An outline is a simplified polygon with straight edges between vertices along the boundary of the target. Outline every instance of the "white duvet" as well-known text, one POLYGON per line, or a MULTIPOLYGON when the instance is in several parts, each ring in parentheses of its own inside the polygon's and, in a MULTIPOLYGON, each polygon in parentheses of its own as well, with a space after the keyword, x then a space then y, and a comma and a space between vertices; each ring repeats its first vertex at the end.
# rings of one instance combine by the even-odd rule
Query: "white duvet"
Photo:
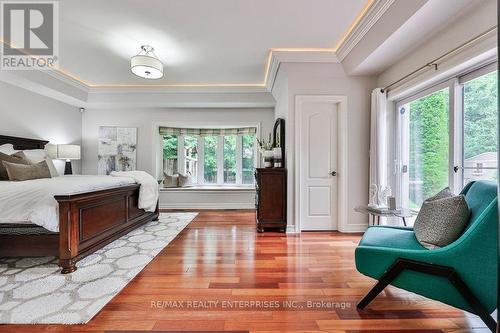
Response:
POLYGON ((106 176, 74 175, 24 181, 0 181, 0 223, 34 223, 51 231, 58 232, 59 227, 58 216, 58 205, 54 195, 66 195, 94 191, 137 183, 141 184, 139 199, 139 207, 148 211, 154 211, 158 197, 158 185, 155 179, 145 172, 136 172, 128 177, 125 172, 118 175, 106 176))

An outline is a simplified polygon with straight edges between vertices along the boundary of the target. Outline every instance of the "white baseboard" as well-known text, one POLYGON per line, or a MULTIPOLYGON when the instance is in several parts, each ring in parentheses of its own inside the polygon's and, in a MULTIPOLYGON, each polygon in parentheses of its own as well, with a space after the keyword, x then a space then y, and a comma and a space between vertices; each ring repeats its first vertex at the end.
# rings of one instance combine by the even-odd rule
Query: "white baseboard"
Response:
POLYGON ((364 233, 368 227, 368 225, 366 224, 354 224, 352 225, 345 225, 340 229, 337 231, 344 233, 358 233, 362 232, 364 233))

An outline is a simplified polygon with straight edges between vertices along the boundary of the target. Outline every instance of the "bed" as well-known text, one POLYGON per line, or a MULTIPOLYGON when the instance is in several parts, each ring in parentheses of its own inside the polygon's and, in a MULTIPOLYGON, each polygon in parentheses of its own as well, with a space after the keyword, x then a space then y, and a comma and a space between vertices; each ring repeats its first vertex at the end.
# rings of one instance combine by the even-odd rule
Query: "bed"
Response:
MULTIPOLYGON (((0 257, 58 256, 62 275, 76 271, 76 262, 123 235, 140 226, 152 220, 157 220, 159 215, 158 203, 154 212, 149 212, 139 208, 139 195, 140 185, 135 183, 125 183, 121 182, 119 186, 73 194, 55 195, 54 198, 58 206, 58 232, 52 231, 33 223, 0 223, 0 257)), ((44 149, 48 141, 0 135, 0 145, 7 143, 13 144, 15 150, 38 149, 44 149)))

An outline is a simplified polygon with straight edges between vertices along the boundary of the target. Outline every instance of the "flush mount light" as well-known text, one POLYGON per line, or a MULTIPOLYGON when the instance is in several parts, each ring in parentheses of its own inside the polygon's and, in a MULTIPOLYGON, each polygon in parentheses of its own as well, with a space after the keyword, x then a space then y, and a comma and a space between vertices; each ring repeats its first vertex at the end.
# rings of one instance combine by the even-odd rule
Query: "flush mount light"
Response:
POLYGON ((135 56, 131 57, 131 71, 136 75, 143 78, 150 79, 158 79, 163 77, 163 64, 157 57, 154 53, 154 48, 148 45, 143 45, 140 52, 135 56))

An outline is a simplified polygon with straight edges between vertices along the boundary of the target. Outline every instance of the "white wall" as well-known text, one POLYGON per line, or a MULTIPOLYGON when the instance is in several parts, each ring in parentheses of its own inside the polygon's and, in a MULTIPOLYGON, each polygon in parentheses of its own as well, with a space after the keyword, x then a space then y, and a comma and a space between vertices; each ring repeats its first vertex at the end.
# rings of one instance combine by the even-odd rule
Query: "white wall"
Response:
POLYGON ((357 205, 367 204, 368 197, 369 149, 370 97, 371 91, 375 86, 375 77, 351 77, 346 75, 341 64, 305 63, 282 63, 273 91, 276 102, 276 116, 285 118, 286 124, 286 149, 288 176, 288 200, 287 204, 288 231, 296 231, 295 202, 295 194, 298 190, 295 183, 294 162, 294 130, 295 96, 300 95, 338 95, 347 96, 348 113, 347 118, 348 128, 347 167, 349 171, 348 177, 347 208, 347 221, 342 221, 346 226, 345 231, 362 231, 367 224, 367 217, 353 211, 357 205))
MULTIPOLYGON (((78 108, 52 99, 29 91, 6 83, 0 82, 0 134, 14 136, 48 140, 50 143, 59 144, 80 144, 81 140, 82 118, 78 108)), ((55 160, 55 164, 59 172, 63 174, 64 166, 64 161, 55 160)), ((80 173, 80 161, 73 161, 73 169, 74 173, 80 173)))
POLYGON ((154 129, 158 124, 176 126, 206 126, 233 126, 261 124, 261 134, 267 136, 272 130, 274 123, 274 110, 269 108, 263 109, 173 109, 147 108, 125 109, 89 109, 84 112, 83 117, 82 135, 83 147, 82 153, 84 162, 82 167, 84 174, 97 174, 97 160, 98 130, 99 126, 138 127, 137 152, 137 169, 154 174, 156 157, 161 155, 156 149, 158 134, 154 129))

